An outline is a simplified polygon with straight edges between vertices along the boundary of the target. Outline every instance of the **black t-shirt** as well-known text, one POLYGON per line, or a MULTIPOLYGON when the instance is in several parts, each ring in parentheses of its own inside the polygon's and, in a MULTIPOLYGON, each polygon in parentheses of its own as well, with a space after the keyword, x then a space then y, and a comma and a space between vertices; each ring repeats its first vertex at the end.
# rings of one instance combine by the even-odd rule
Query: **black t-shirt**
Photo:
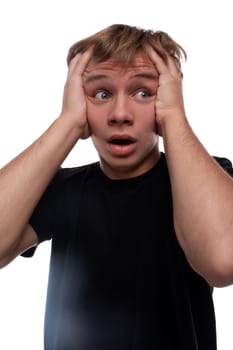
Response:
MULTIPOLYGON (((189 266, 176 238, 173 225, 172 203, 169 177, 164 153, 154 168, 142 175, 135 178, 122 180, 111 180, 102 173, 98 163, 75 168, 60 169, 39 203, 31 219, 31 224, 37 233, 40 242, 52 238, 52 246, 45 323, 45 350, 52 350, 212 350, 216 350, 215 319, 212 297, 212 288, 189 266)), ((223 166, 231 170, 231 164, 225 159, 217 159, 223 166)))

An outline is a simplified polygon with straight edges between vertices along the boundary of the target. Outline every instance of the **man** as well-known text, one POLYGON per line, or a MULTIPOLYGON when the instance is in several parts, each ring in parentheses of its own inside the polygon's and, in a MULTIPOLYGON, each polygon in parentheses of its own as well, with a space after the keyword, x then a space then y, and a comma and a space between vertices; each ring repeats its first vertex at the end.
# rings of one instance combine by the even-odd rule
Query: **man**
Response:
POLYGON ((52 239, 52 249, 45 324, 45 349, 89 349, 160 349, 216 350, 215 321, 211 287, 231 284, 233 280, 233 235, 232 231, 233 215, 233 182, 227 171, 232 174, 231 161, 210 156, 193 132, 186 117, 182 92, 181 58, 186 56, 185 51, 165 33, 149 31, 124 25, 113 25, 73 45, 68 54, 69 67, 61 114, 43 135, 26 150, 1 170, 0 186, 1 240, 0 248, 1 266, 4 266, 19 254, 32 255, 35 246, 47 239, 52 239), (63 161, 78 140, 90 136, 99 155, 99 162, 77 168, 65 169, 60 168, 63 161), (160 152, 158 143, 159 135, 163 138, 165 153, 160 152))

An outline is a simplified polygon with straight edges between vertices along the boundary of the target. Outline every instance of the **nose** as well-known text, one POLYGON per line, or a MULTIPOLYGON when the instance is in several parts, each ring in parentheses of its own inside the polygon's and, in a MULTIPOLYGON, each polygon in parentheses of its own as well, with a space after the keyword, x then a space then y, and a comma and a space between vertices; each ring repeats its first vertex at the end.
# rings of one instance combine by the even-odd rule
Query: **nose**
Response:
POLYGON ((109 116, 108 121, 109 125, 114 125, 118 124, 119 125, 123 124, 132 125, 133 123, 133 117, 132 112, 130 109, 130 102, 127 96, 121 95, 119 95, 114 99, 114 103, 113 103, 111 112, 109 116))

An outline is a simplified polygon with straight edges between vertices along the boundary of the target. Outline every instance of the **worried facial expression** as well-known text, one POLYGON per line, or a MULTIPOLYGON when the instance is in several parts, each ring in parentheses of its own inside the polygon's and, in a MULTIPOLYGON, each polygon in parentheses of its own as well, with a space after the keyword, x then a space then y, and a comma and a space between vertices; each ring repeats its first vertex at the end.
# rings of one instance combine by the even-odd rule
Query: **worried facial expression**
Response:
POLYGON ((105 174, 111 178, 125 178, 137 176, 149 170, 157 161, 159 157, 158 146, 158 135, 156 134, 155 111, 155 102, 158 85, 158 73, 154 65, 150 60, 138 55, 133 65, 124 68, 112 60, 99 63, 90 62, 87 67, 84 74, 84 86, 87 102, 87 109, 88 121, 91 132, 92 141, 99 155, 100 159, 101 167, 105 174))

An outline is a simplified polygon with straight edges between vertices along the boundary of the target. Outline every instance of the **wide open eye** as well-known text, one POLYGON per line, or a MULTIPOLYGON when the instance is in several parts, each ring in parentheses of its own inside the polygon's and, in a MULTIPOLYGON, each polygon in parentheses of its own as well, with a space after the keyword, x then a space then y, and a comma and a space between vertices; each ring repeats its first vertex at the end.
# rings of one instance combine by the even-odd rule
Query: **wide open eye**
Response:
POLYGON ((102 100, 105 100, 109 98, 109 95, 106 91, 102 90, 104 91, 99 91, 95 94, 95 98, 102 100))
POLYGON ((145 90, 139 90, 138 92, 137 90, 136 96, 140 99, 145 99, 149 97, 150 96, 152 96, 145 90))

